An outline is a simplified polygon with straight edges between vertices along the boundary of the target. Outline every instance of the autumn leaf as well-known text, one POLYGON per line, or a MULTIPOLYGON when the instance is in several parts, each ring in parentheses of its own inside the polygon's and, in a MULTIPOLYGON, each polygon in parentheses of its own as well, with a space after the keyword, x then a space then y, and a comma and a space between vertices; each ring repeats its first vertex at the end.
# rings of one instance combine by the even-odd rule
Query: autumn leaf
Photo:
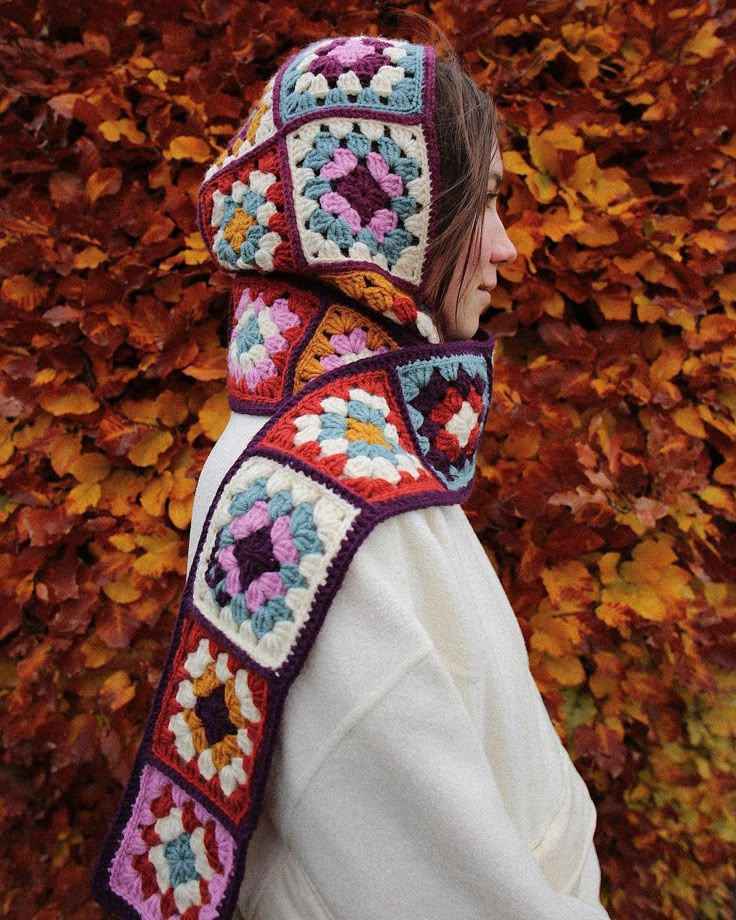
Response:
POLYGON ((230 416, 230 410, 228 402, 227 392, 224 390, 208 398, 200 410, 198 416, 204 432, 212 441, 216 441, 224 429, 230 416))
POLYGON ((155 464, 161 454, 167 450, 174 442, 174 438, 168 430, 150 432, 128 450, 127 456, 134 465, 141 467, 151 466, 155 464))
POLYGON ((56 416, 79 415, 87 415, 98 410, 99 403, 83 384, 76 384, 64 388, 63 392, 57 392, 50 390, 41 392, 38 397, 39 404, 47 411, 56 416))
POLYGON ((212 156, 209 146, 204 140, 198 137, 190 136, 180 136, 173 139, 167 152, 167 157, 173 159, 190 159, 195 162, 202 163, 209 161, 212 156))
POLYGON ((92 173, 87 180, 86 187, 87 194, 90 201, 93 205, 101 198, 108 195, 113 195, 120 191, 122 183, 122 173, 120 169, 116 168, 101 168, 92 173))

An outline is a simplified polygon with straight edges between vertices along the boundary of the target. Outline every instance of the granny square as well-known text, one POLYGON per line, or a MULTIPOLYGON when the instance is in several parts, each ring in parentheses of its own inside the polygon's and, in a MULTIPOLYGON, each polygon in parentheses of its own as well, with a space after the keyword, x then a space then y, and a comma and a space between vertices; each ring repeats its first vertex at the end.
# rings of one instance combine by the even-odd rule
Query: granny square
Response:
POLYGON ((298 406, 287 412, 273 428, 266 433, 262 445, 276 448, 294 456, 344 483, 349 489, 373 501, 391 500, 400 495, 438 489, 439 484, 417 454, 384 370, 347 376, 332 380, 328 386, 304 395, 298 406))
POLYGON ((212 255, 222 268, 232 271, 243 269, 257 269, 268 272, 276 270, 293 270, 294 266, 286 216, 284 212, 284 194, 277 149, 274 141, 260 152, 216 173, 202 188, 200 195, 200 227, 212 255))
POLYGON ((229 391, 232 396, 245 400, 255 398, 277 402, 282 397, 285 380, 285 369, 290 356, 305 335, 311 319, 318 310, 320 299, 293 286, 269 281, 259 283, 257 291, 253 286, 237 285, 233 295, 233 313, 227 358, 229 391))
POLYGON ((182 775, 209 799, 214 801, 237 824, 249 807, 252 769, 262 742, 268 702, 268 684, 262 676, 241 664, 218 640, 191 617, 187 617, 167 684, 161 710, 154 729, 153 753, 182 775))
POLYGON ((300 244, 306 263, 340 263, 350 260, 373 264, 392 275, 414 284, 419 282, 428 236, 430 176, 425 135, 421 125, 386 124, 365 119, 321 118, 298 127, 285 137, 293 186, 291 191, 300 244))
POLYGON ((309 380, 325 372, 373 355, 384 353, 397 347, 396 341, 376 323, 370 320, 356 310, 335 303, 320 321, 314 334, 303 349, 295 370, 294 393, 298 391, 309 380))
POLYGON ((490 391, 486 361, 483 356, 464 355, 414 361, 396 368, 419 443, 426 461, 448 487, 452 489, 462 488, 472 479, 475 468, 475 456, 489 404, 490 391))
POLYGON ((235 849, 234 840, 220 822, 176 784, 152 765, 146 764, 142 770, 139 790, 110 871, 110 888, 133 907, 146 920, 177 918, 184 920, 212 920, 219 916, 218 906, 223 897, 233 865, 235 849))
POLYGON ((365 108, 382 114, 415 115, 422 113, 423 71, 423 57, 421 46, 367 36, 356 36, 323 40, 308 46, 300 52, 285 70, 279 88, 279 113, 283 124, 306 113, 350 106, 365 108))
POLYGON ((326 578, 328 569, 359 511, 330 489, 298 471, 263 457, 249 457, 227 482, 216 505, 199 559, 193 600, 200 612, 253 660, 265 668, 275 671, 286 661, 310 615, 315 594, 326 578))

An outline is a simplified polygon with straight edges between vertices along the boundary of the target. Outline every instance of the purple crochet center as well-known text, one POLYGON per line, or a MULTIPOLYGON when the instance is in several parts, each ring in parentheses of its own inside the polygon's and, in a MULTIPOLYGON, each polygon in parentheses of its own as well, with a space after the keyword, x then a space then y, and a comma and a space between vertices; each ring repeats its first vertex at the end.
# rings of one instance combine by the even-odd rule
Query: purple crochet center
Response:
MULTIPOLYGON (((348 363, 347 356, 361 354, 367 346, 367 332, 359 326, 347 336, 339 333, 331 335, 329 340, 331 345, 335 350, 335 354, 319 357, 320 362, 325 369, 330 370, 348 363)), ((387 346, 379 346, 369 354, 381 354, 388 351, 387 346)))
POLYGON ((229 735, 237 734, 238 729, 231 721, 228 708, 225 699, 225 684, 219 684, 210 694, 204 697, 198 697, 194 710, 203 725, 208 744, 213 746, 229 735))
MULTIPOLYGON (((451 464, 446 454, 435 446, 435 440, 444 426, 430 417, 431 410, 443 401, 451 388, 457 389, 463 398, 467 398, 473 390, 483 396, 487 385, 481 374, 477 374, 473 377, 461 366, 454 381, 449 381, 443 376, 439 369, 435 368, 427 384, 411 402, 412 406, 425 416, 423 422, 417 431, 429 440, 431 446, 426 455, 428 461, 436 468, 449 475, 451 469, 451 464)), ((474 453, 476 445, 469 441, 462 453, 467 458, 474 453)))
POLYGON ((323 75, 332 85, 346 69, 351 70, 364 86, 369 84, 373 76, 384 66, 390 63, 382 53, 383 49, 391 46, 386 42, 376 39, 363 39, 359 42, 354 39, 342 38, 317 51, 317 57, 309 66, 310 72, 323 75))

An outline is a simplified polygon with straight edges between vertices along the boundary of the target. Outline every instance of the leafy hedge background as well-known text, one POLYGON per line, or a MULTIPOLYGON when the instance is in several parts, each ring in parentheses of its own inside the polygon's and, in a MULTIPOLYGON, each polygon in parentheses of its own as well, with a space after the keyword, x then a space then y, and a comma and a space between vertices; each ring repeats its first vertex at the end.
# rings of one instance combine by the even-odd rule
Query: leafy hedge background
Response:
MULTIPOLYGON (((493 402, 474 494, 465 507, 516 609, 529 649, 531 667, 557 729, 595 798, 603 901, 613 918, 733 918, 736 832, 735 714, 736 484, 736 11, 726 0, 439 2, 406 6, 429 16, 447 32, 479 83, 492 90, 506 123, 504 215, 520 255, 495 292, 497 344, 493 402)), ((83 0, 11 1, 2 4, 2 319, 0 621, 1 827, 0 916, 39 920, 102 917, 88 890, 89 870, 128 775, 160 673, 184 582, 190 510, 198 473, 226 421, 223 334, 229 281, 208 259, 194 219, 202 176, 285 55, 312 39, 339 32, 394 34, 393 6, 330 0, 289 5, 241 0, 83 0)))

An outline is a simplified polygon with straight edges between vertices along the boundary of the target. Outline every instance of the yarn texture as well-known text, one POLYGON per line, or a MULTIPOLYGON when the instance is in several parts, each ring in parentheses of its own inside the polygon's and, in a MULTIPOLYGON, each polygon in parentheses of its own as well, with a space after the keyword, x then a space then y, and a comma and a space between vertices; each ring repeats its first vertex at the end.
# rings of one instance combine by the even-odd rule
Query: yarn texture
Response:
POLYGON ((464 502, 470 493, 493 384, 493 336, 481 330, 469 341, 443 343, 421 299, 427 250, 436 228, 440 176, 432 116, 435 59, 432 47, 367 36, 316 41, 289 58, 268 83, 242 128, 204 175, 198 209, 199 228, 217 267, 234 274, 227 347, 227 390, 232 412, 271 416, 224 476, 210 507, 186 583, 163 673, 127 787, 95 867, 94 895, 108 910, 127 918, 202 920, 233 917, 250 839, 257 824, 284 701, 315 640, 347 570, 362 542, 382 521, 409 510, 464 502))

